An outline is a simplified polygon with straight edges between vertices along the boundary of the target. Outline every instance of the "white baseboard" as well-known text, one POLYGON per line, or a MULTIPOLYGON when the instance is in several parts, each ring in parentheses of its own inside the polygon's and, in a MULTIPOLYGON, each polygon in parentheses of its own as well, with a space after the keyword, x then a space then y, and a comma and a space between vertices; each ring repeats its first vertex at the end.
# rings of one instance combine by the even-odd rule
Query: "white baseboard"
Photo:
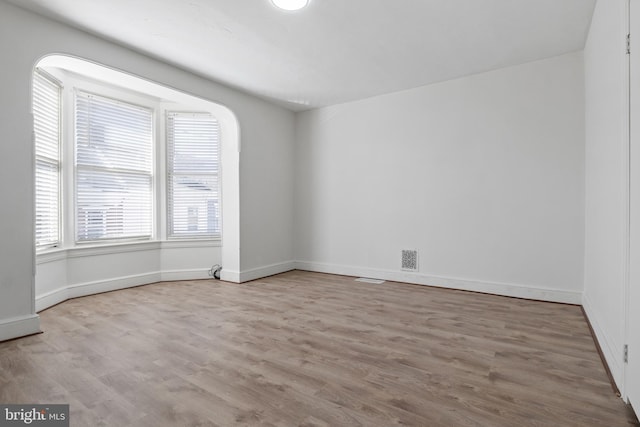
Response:
POLYGON ((45 293, 41 295, 36 295, 35 302, 35 306, 36 312, 39 312, 53 306, 54 306, 71 298, 67 295, 69 295, 68 288, 64 287, 45 293))
POLYGON ((235 283, 240 283, 240 273, 239 271, 231 270, 223 268, 221 271, 221 280, 223 281, 235 283))
MULTIPOLYGON (((70 299, 105 292, 128 288, 163 281, 192 280, 209 279, 207 267, 198 269, 174 270, 127 276, 104 280, 70 285, 36 296, 36 311, 38 312, 70 299)), ((292 270, 295 268, 293 262, 284 262, 286 263, 275 264, 242 272, 231 271, 222 269, 221 280, 237 283, 240 283, 292 270)))
POLYGON ((209 269, 205 268, 198 269, 192 269, 172 270, 162 271, 160 274, 160 281, 172 281, 191 280, 212 279, 208 273, 209 269))
POLYGON ((75 298, 94 294, 128 288, 161 281, 160 280, 160 273, 153 272, 155 273, 150 273, 127 276, 111 279, 72 285, 68 287, 69 298, 75 298))
POLYGON ((624 378, 624 374, 622 348, 622 344, 618 344, 613 342, 609 334, 605 333, 599 320, 593 309, 593 305, 587 293, 584 293, 582 305, 590 323, 607 364, 615 382, 619 390, 624 390, 623 384, 624 378))
POLYGON ((161 273, 147 273, 136 275, 126 276, 110 279, 70 285, 41 295, 36 295, 36 311, 38 312, 69 299, 127 288, 148 284, 161 281, 161 273))
MULTIPOLYGON (((300 261, 279 263, 243 271, 222 270, 221 279, 228 282, 241 283, 297 269, 302 270, 352 276, 368 277, 386 280, 441 287, 530 299, 575 304, 582 304, 582 293, 514 284, 481 281, 425 275, 417 273, 401 272, 350 266, 300 261)), ((106 280, 70 285, 36 297, 36 311, 40 311, 69 299, 104 292, 127 288, 162 281, 209 279, 207 268, 201 269, 174 270, 122 277, 106 280)))
POLYGON ((36 313, 31 315, 21 316, 2 320, 0 323, 0 342, 3 341, 33 334, 40 332, 40 318, 36 313))
POLYGON ((240 272, 239 277, 241 283, 262 278, 282 273, 296 269, 294 262, 284 262, 282 263, 272 264, 267 266, 261 267, 240 272))
POLYGON ((516 284, 493 282, 434 276, 407 272, 386 270, 352 266, 320 263, 304 261, 295 261, 295 268, 301 270, 360 277, 364 277, 416 284, 478 292, 513 297, 580 305, 582 302, 582 293, 516 284))

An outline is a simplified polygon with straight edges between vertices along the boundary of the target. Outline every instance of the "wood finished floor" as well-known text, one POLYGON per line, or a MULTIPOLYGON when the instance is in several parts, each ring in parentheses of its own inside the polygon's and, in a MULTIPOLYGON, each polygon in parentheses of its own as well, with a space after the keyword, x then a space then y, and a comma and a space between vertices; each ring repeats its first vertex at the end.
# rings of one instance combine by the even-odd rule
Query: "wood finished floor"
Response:
POLYGON ((68 301, 41 313, 42 334, 0 344, 0 403, 70 403, 72 426, 394 426, 629 426, 635 420, 613 392, 579 307, 395 283, 377 285, 355 282, 353 278, 296 271, 240 285, 214 281, 194 281, 161 283, 68 301))

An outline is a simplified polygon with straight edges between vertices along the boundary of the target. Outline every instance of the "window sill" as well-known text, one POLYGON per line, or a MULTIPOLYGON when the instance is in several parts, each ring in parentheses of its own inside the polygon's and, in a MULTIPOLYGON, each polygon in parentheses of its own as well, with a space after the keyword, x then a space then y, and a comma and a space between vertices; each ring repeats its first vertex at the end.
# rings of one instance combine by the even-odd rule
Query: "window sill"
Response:
POLYGON ((189 248, 221 247, 221 239, 216 238, 214 239, 202 239, 158 240, 138 242, 127 242, 103 244, 86 244, 65 248, 50 248, 36 252, 36 264, 42 264, 72 258, 78 258, 122 253, 147 251, 152 250, 189 248))
POLYGON ((211 247, 221 247, 222 243, 220 237, 214 238, 193 238, 189 239, 185 238, 171 238, 160 242, 161 246, 161 249, 169 249, 188 248, 211 247))

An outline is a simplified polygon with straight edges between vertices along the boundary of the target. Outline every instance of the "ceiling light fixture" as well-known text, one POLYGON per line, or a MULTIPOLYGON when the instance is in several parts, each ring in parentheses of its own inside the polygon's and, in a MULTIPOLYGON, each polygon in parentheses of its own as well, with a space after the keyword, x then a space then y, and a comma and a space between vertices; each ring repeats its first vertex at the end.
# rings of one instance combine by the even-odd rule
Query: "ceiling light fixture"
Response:
POLYGON ((289 11, 293 11, 301 9, 308 5, 309 0, 271 0, 274 5, 279 8, 285 10, 289 11))

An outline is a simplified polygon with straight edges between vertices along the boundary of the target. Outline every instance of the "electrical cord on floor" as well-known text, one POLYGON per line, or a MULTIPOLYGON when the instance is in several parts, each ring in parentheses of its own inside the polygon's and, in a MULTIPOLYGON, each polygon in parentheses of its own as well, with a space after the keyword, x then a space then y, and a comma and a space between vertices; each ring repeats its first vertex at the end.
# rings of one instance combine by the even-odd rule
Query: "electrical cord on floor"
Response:
POLYGON ((209 276, 214 278, 218 280, 220 280, 220 273, 222 269, 222 266, 218 264, 214 264, 208 272, 209 276))

